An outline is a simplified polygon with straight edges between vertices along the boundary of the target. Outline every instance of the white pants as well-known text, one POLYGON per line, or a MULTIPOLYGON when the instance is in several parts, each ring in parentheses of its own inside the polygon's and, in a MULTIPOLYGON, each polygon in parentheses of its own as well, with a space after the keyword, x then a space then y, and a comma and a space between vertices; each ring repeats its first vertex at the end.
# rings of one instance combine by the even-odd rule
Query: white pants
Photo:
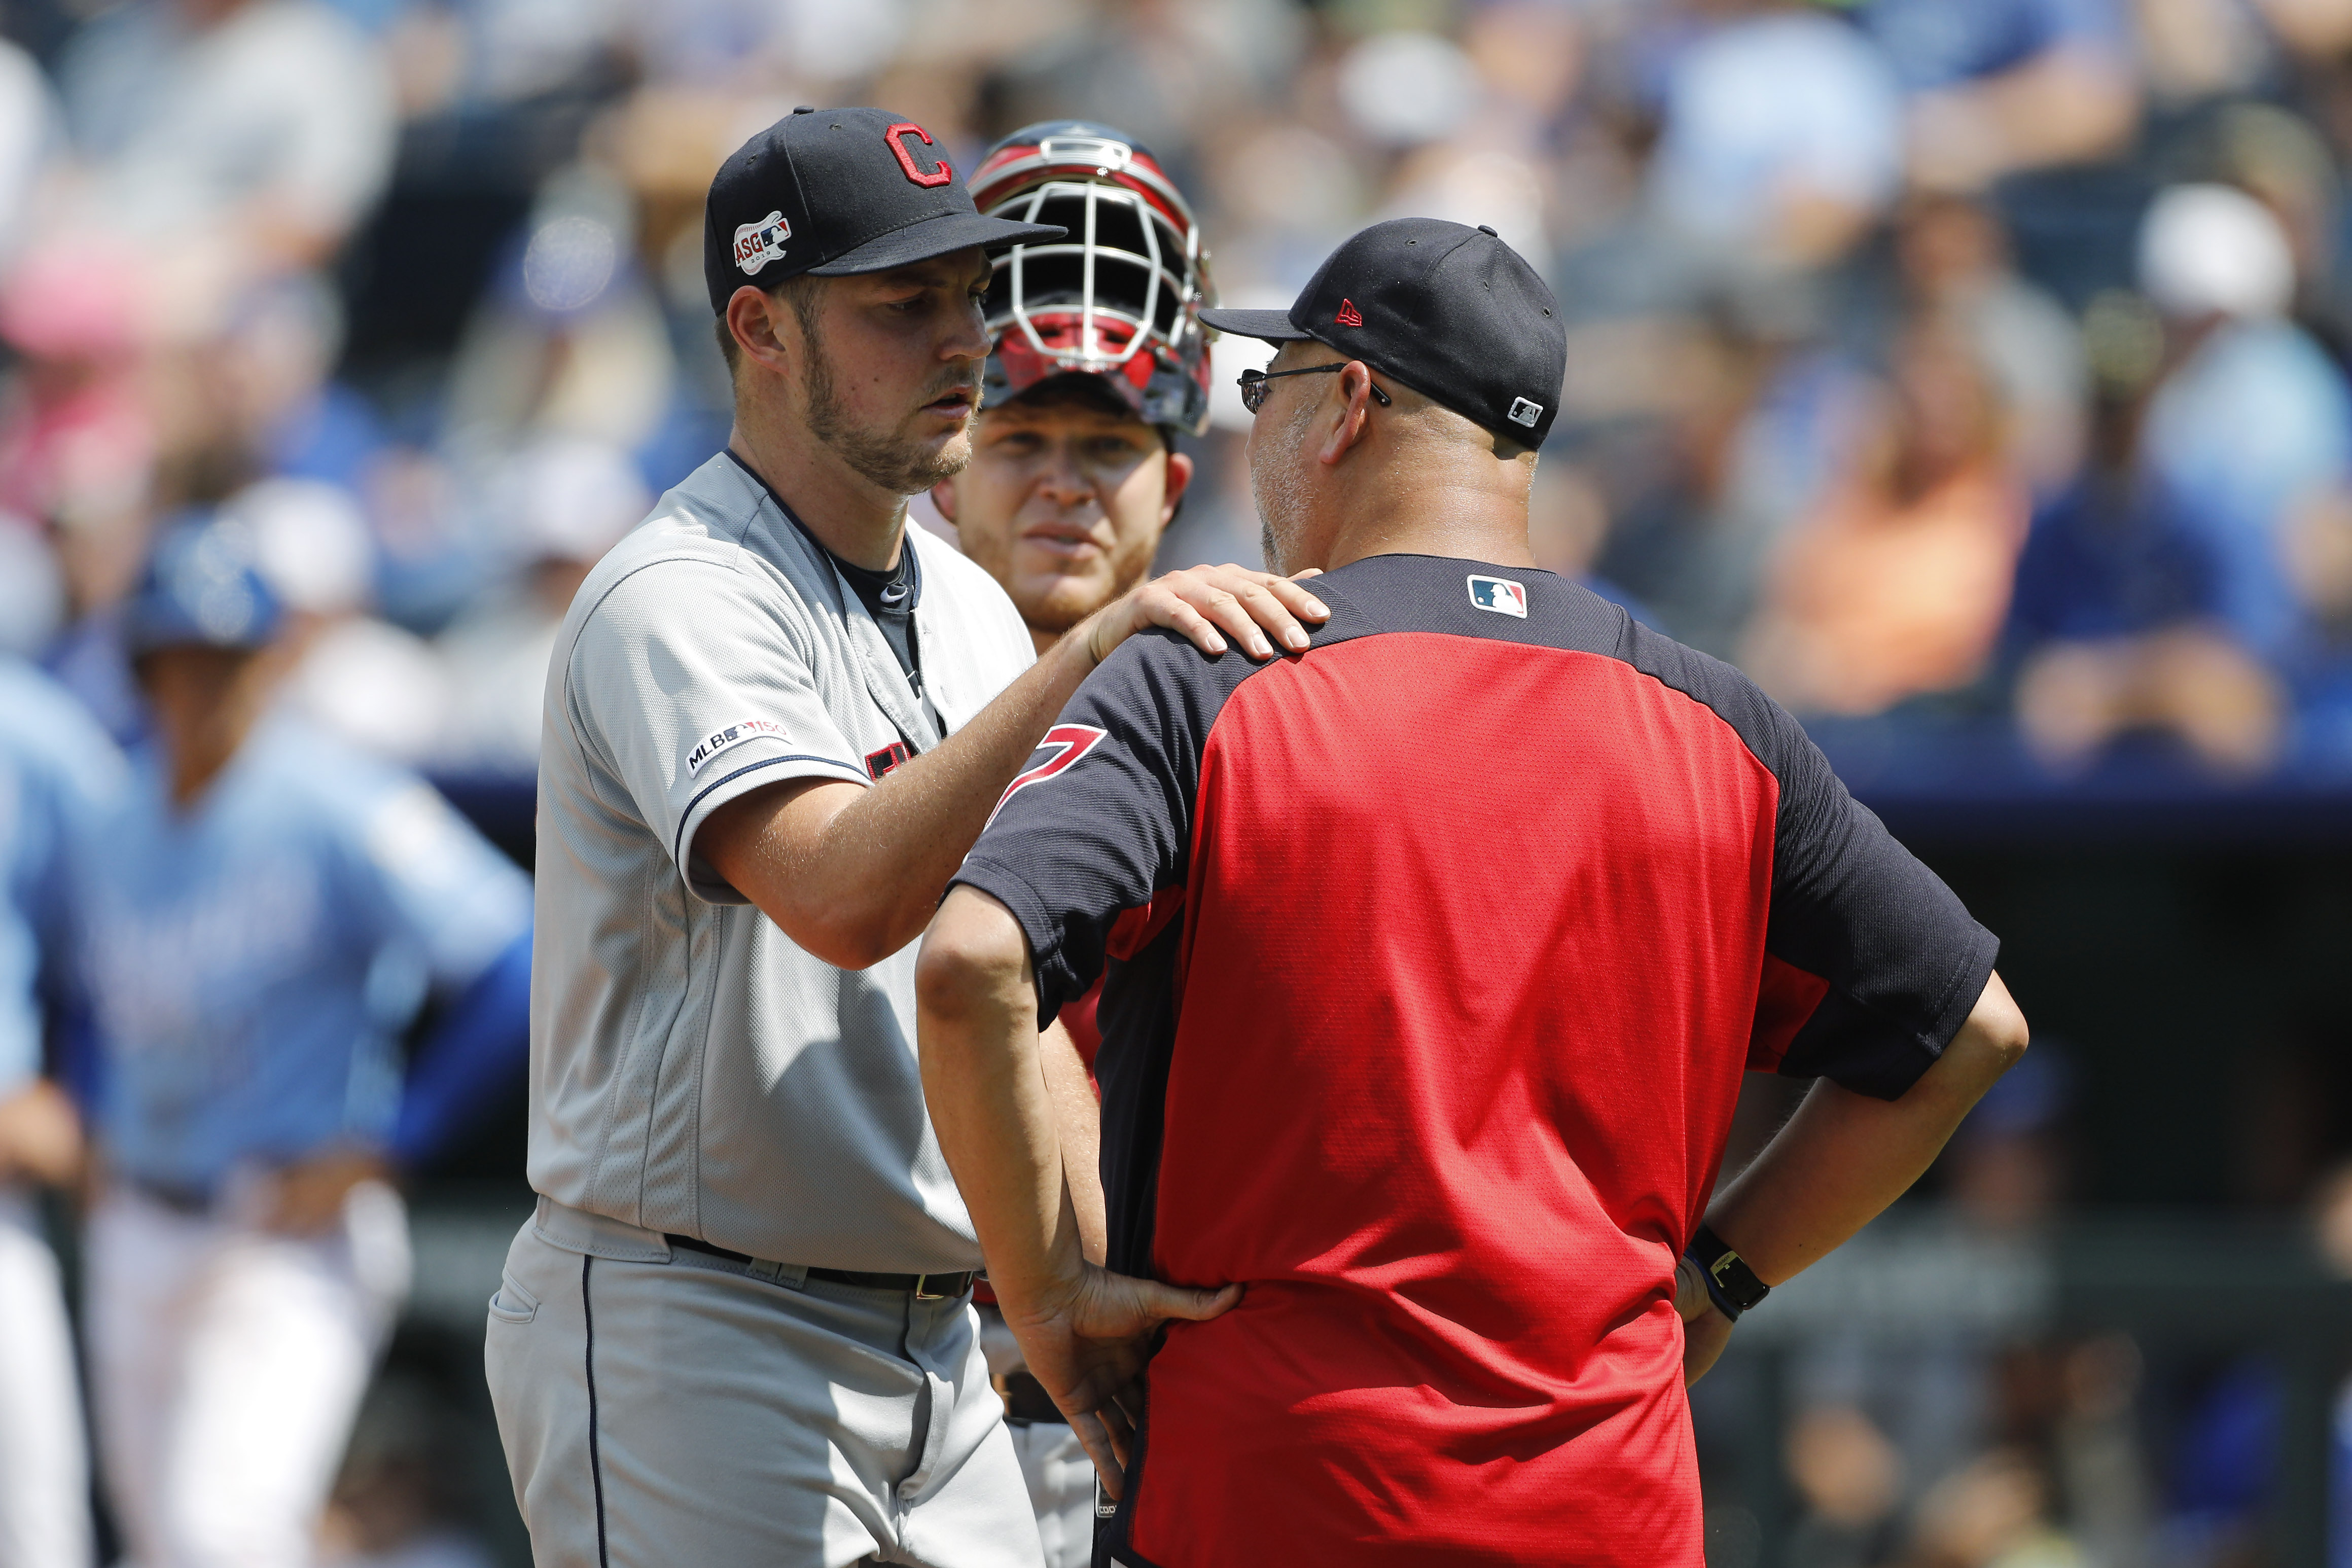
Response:
POLYGON ((1091 1568, 1097 1502, 1097 1474, 1093 1463, 1073 1429, 1065 1424, 1044 1422, 1008 1426, 1034 1512, 1047 1568, 1091 1568))
POLYGON ((660 1235, 541 1201, 539 1216, 518 1234, 488 1313, 486 1366, 501 1437, 538 1568, 839 1568, 867 1561, 935 1568, 1039 1568, 1038 1534, 966 1303, 793 1277, 758 1279, 671 1247, 660 1235))
POLYGON ((0 1568, 89 1568, 92 1552, 86 1455, 74 1357, 57 1259, 40 1232, 37 1211, 27 1194, 0 1185, 0 1568))
MULTIPOLYGON (((1075 1432, 1067 1425, 1052 1422, 1019 1423, 1006 1422, 1038 1526, 1046 1568, 1091 1568, 1097 1492, 1095 1468, 1075 1432)), ((998 1376, 1026 1370, 1021 1349, 996 1308, 978 1308, 981 1343, 992 1374, 998 1376)))
POLYGON ((127 1188, 110 1193, 90 1219, 88 1263, 89 1332, 100 1458, 131 1568, 307 1568, 314 1557, 315 1533, 374 1361, 408 1284, 409 1258, 404 1208, 390 1187, 370 1183, 352 1190, 339 1227, 315 1238, 279 1236, 237 1218, 234 1201, 210 1215, 180 1213, 127 1188))

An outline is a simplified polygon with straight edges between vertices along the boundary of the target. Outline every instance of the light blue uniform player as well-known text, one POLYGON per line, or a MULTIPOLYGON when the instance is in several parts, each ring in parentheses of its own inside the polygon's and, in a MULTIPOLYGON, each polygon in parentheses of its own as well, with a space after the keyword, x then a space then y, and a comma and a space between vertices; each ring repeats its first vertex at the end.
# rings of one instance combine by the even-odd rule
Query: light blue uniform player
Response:
POLYGON ((79 1164, 79 1132, 71 1105, 41 1074, 45 1044, 68 992, 71 872, 88 845, 89 821, 107 807, 121 784, 121 763, 113 744, 69 694, 26 664, 0 658, 0 1568, 89 1568, 92 1555, 83 1433, 71 1345, 57 1263, 40 1229, 30 1185, 66 1181, 79 1164))
POLYGON ((278 609, 231 533, 193 523, 167 534, 126 616, 129 645, 154 720, 156 742, 136 753, 122 806, 108 823, 85 894, 86 968, 104 1057, 97 1121, 108 1182, 89 1232, 90 1352, 102 1458, 134 1564, 289 1568, 310 1562, 313 1531, 373 1363, 407 1283, 406 1221, 389 1175, 427 1152, 488 1082, 520 1077, 527 1040, 530 896, 527 881, 425 784, 267 710, 283 652, 272 647, 278 609), (398 1042, 422 1004, 436 992, 452 1003, 404 1084, 398 1042))

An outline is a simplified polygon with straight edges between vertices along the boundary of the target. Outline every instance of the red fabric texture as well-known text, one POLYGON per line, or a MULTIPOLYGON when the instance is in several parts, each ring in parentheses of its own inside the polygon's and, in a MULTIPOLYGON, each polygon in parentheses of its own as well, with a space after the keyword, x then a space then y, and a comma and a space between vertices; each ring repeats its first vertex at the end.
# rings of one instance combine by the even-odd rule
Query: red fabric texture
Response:
MULTIPOLYGON (((1778 783, 1710 709, 1611 658, 1435 634, 1394 633, 1343 644, 1251 677, 1220 713, 1203 756, 1186 901, 1183 975, 1156 1207, 1155 1272, 1180 1284, 1244 1283, 1243 1304, 1215 1322, 1173 1325, 1150 1371, 1147 1454, 1132 1510, 1131 1551, 1162 1568, 1259 1562, 1701 1568, 1701 1507, 1671 1295, 1674 1266, 1706 1203, 1759 1018, 1778 783)), ((1772 1033, 1785 1046, 1794 996, 1775 982, 1772 1033)))

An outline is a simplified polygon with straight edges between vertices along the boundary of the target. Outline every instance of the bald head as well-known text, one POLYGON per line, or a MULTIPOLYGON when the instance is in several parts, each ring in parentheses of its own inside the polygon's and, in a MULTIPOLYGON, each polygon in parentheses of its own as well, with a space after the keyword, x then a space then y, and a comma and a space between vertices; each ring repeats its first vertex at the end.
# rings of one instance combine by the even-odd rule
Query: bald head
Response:
POLYGON ((1315 340, 1285 344, 1268 368, 1270 382, 1252 431, 1248 454, 1268 565, 1286 574, 1311 567, 1328 569, 1373 553, 1406 552, 1459 555, 1496 563, 1529 563, 1528 502, 1538 454, 1315 340))

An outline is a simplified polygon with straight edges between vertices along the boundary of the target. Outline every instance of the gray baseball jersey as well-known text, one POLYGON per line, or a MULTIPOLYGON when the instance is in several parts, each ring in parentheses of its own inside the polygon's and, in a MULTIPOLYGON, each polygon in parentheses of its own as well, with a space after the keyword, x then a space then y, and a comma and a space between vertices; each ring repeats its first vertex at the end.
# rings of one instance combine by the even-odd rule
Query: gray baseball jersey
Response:
POLYGON ((923 691, 919 697, 852 587, 755 477, 724 453, 693 473, 591 573, 564 621, 548 678, 539 790, 530 1178, 538 1192, 570 1206, 790 1265, 938 1273, 979 1267, 972 1228, 924 1110, 914 1044, 913 944, 866 971, 844 971, 804 952, 695 855, 696 832, 718 807, 750 790, 800 776, 867 783, 965 722, 1034 661, 1029 632, 996 582, 940 541, 909 527, 921 585, 914 614, 923 691))

